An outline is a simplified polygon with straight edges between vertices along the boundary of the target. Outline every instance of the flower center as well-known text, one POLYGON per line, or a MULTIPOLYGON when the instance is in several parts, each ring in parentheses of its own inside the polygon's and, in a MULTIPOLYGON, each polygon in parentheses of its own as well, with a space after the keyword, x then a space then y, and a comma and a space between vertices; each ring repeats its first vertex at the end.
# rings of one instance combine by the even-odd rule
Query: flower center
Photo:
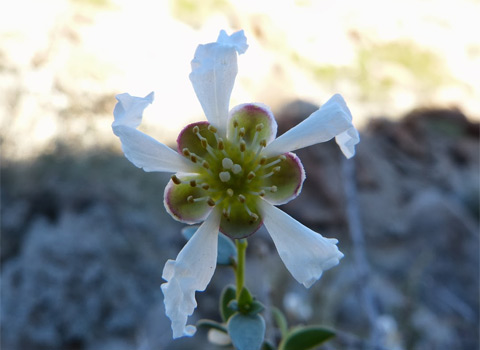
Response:
POLYGON ((245 140, 245 129, 239 126, 238 122, 233 120, 234 131, 230 138, 225 140, 218 135, 216 128, 211 125, 201 131, 197 125, 188 131, 194 133, 202 148, 206 150, 202 157, 194 153, 188 148, 184 148, 181 153, 197 166, 197 175, 186 180, 179 179, 176 174, 172 176, 172 180, 175 184, 188 183, 193 187, 201 187, 203 195, 196 197, 191 195, 187 197, 187 202, 194 203, 205 200, 210 206, 219 206, 225 218, 229 220, 233 217, 246 217, 251 225, 259 220, 257 206, 258 200, 268 192, 276 192, 278 187, 272 184, 269 178, 281 170, 282 162, 287 158, 283 155, 269 158, 262 155, 262 151, 266 145, 266 140, 260 139, 259 135, 264 126, 261 122, 255 126, 255 132, 249 142, 245 140))

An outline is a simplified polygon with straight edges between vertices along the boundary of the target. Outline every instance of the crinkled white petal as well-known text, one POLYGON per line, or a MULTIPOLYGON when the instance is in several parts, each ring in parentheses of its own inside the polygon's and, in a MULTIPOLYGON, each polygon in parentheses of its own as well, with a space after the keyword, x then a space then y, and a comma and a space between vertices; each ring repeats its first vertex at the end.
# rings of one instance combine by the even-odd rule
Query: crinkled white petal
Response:
POLYGON ((318 143, 325 142, 337 136, 337 141, 346 157, 352 157, 355 151, 354 145, 359 142, 358 133, 352 123, 352 116, 342 96, 337 94, 330 98, 321 108, 313 113, 306 119, 267 145, 263 152, 267 155, 272 156, 292 151, 318 143))
POLYGON ((140 125, 144 109, 153 102, 153 92, 143 98, 132 96, 127 93, 121 94, 116 96, 118 102, 115 107, 114 112, 114 121, 111 126, 114 133, 120 138, 125 156, 137 167, 142 168, 146 171, 173 172, 183 171, 184 172, 193 172, 194 170, 189 162, 172 149, 136 129, 140 125))
POLYGON ((343 132, 335 137, 336 142, 345 156, 345 157, 349 159, 355 155, 355 145, 359 143, 360 139, 359 134, 355 127, 352 126, 351 128, 343 132))
POLYGON ((338 264, 343 255, 338 249, 336 245, 339 242, 335 239, 326 238, 303 225, 276 207, 265 201, 260 201, 259 204, 264 224, 272 238, 280 256, 289 271, 296 280, 308 288, 316 282, 321 277, 323 272, 338 264))
POLYGON ((115 107, 113 112, 114 116, 114 121, 112 127, 120 125, 124 125, 129 127, 136 128, 141 124, 143 112, 146 107, 153 102, 154 97, 154 93, 152 92, 144 98, 132 96, 127 93, 120 94, 116 96, 118 102, 115 107))
POLYGON ((217 43, 221 43, 220 44, 234 47, 239 54, 241 54, 245 53, 248 48, 247 39, 244 34, 243 30, 238 31, 229 36, 224 30, 221 30, 217 39, 217 43))
POLYGON ((193 325, 186 326, 188 316, 192 315, 197 305, 195 298, 195 292, 205 290, 213 275, 216 267, 218 234, 219 230, 220 215, 218 211, 213 210, 209 217, 198 229, 190 240, 185 245, 178 255, 176 260, 168 260, 164 268, 162 277, 168 282, 161 285, 164 296, 164 302, 166 310, 166 314, 170 319, 174 338, 185 336, 192 336, 196 330, 193 325))
POLYGON ((195 53, 194 58, 191 62, 192 72, 189 76, 196 94, 201 104, 208 121, 218 129, 220 133, 225 134, 228 115, 230 97, 238 70, 237 63, 237 52, 242 53, 247 49, 246 39, 242 32, 235 33, 229 36, 221 32, 219 36, 218 42, 198 46, 195 53))

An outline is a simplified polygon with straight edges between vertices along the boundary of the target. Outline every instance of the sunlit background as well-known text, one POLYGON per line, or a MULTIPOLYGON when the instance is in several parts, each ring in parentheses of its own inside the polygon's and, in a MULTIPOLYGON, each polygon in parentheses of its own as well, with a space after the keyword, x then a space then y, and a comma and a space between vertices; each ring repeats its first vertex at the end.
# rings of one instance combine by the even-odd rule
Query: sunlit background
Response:
MULTIPOLYGON (((362 311, 362 290, 355 267, 355 240, 350 237, 341 177, 342 164, 332 144, 305 154, 308 193, 285 209, 318 231, 343 240, 346 258, 308 293, 296 286, 284 269, 273 282, 257 290, 258 295, 278 302, 288 311, 291 322, 323 323, 343 330, 341 349, 371 349, 372 328, 384 335, 377 338, 378 349, 477 349, 478 343, 478 123, 480 119, 480 2, 476 0, 331 1, 227 0, 132 1, 124 0, 20 0, 0 2, 0 132, 2 171, 2 349, 115 349, 191 349, 194 345, 203 350, 205 335, 196 336, 201 342, 171 341, 158 287, 164 262, 183 246, 178 225, 164 213, 162 201, 165 176, 144 173, 122 158, 119 140, 110 132, 116 93, 127 92, 140 97, 155 91, 155 102, 147 109, 141 130, 172 146, 183 125, 205 118, 187 75, 197 44, 215 41, 221 28, 229 33, 244 29, 250 49, 239 58, 239 70, 230 105, 256 101, 268 104, 283 122, 283 130, 307 116, 309 111, 337 92, 343 95, 363 136, 357 161, 357 179, 367 259, 372 265, 368 282, 374 302, 374 320, 362 311), (447 255, 451 246, 455 251, 438 270, 433 263, 447 255), (95 261, 91 268, 83 268, 84 261, 95 261), (435 111, 427 115, 411 111, 435 111)), ((259 234, 257 248, 252 248, 252 279, 261 279, 268 265, 281 269, 268 236, 259 234)), ((201 315, 214 316, 216 297, 230 274, 225 270, 199 303, 201 315)))
POLYGON ((472 119, 480 116, 480 26, 478 19, 480 8, 478 1, 462 0, 456 2, 436 0, 410 1, 272 1, 185 0, 173 1, 53 0, 37 1, 3 1, 0 6, 1 64, 1 125, 4 157, 16 159, 35 156, 47 149, 57 140, 88 148, 117 144, 108 127, 115 94, 126 91, 140 96, 155 90, 156 101, 148 113, 146 124, 161 140, 172 141, 184 123, 204 117, 188 79, 190 64, 196 45, 215 40, 221 28, 229 32, 245 29, 250 47, 248 53, 240 58, 239 76, 232 97, 232 105, 249 101, 263 101, 276 110, 287 102, 299 98, 320 105, 334 92, 342 93, 353 111, 357 125, 361 126, 371 117, 397 118, 417 107, 458 107, 472 119))

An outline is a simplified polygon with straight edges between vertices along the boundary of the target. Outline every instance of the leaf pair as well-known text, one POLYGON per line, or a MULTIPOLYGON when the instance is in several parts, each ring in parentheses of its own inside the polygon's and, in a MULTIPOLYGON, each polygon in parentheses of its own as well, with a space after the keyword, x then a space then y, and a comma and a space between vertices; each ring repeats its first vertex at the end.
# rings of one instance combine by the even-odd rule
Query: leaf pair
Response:
POLYGON ((259 313, 264 309, 264 306, 253 298, 248 289, 243 288, 240 294, 238 302, 236 299, 236 291, 235 287, 230 285, 223 290, 220 300, 220 311, 222 319, 227 325, 224 331, 228 332, 233 344, 237 350, 259 350, 264 342, 265 330, 265 322, 263 318, 259 313))

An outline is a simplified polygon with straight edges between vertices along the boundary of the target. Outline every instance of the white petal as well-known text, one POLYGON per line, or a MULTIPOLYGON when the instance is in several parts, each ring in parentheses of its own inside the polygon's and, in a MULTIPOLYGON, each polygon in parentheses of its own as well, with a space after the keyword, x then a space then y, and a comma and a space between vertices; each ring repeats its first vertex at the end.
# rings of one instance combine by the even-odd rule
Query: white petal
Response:
POLYGON ((339 146, 342 152, 344 153, 345 157, 349 159, 355 155, 355 145, 358 144, 360 140, 358 131, 352 126, 351 128, 336 136, 336 142, 339 146))
POLYGON ((190 162, 169 147, 159 142, 147 135, 133 128, 122 125, 112 127, 114 132, 120 139, 122 144, 122 148, 126 158, 132 162, 136 166, 143 169, 148 172, 154 171, 163 172, 194 172, 195 170, 190 162))
POLYGON ((220 215, 218 211, 213 210, 211 214, 207 219, 198 229, 191 239, 185 245, 178 255, 176 260, 168 260, 163 271, 163 278, 168 281, 161 286, 164 296, 164 302, 167 316, 170 318, 174 338, 185 336, 192 336, 196 330, 193 325, 186 326, 188 316, 192 315, 197 305, 195 298, 195 291, 204 291, 212 277, 216 267, 218 234, 219 230, 220 215))
POLYGON ((128 127, 136 128, 140 125, 142 118, 143 112, 146 107, 153 102, 154 97, 154 93, 152 92, 144 98, 132 96, 127 93, 120 94, 115 97, 118 101, 115 107, 113 112, 114 116, 114 121, 112 127, 120 125, 130 126, 128 127))
POLYGON ((328 239, 308 228, 292 218, 287 214, 265 201, 260 201, 260 208, 262 215, 264 224, 272 238, 279 254, 282 260, 294 278, 308 288, 319 279, 324 271, 338 264, 343 255, 338 249, 336 245, 339 242, 335 239, 328 239))
POLYGON ((242 54, 246 49, 246 39, 242 32, 233 33, 230 37, 221 31, 217 42, 198 46, 196 50, 194 58, 191 63, 192 71, 189 76, 196 94, 201 104, 208 121, 218 129, 220 133, 225 134, 228 115, 230 97, 238 70, 237 63, 237 51, 242 54))
POLYGON ((147 171, 174 172, 182 171, 187 172, 192 172, 194 167, 184 158, 170 148, 136 129, 140 125, 144 109, 153 102, 153 92, 144 98, 132 96, 126 93, 122 94, 116 96, 118 102, 115 107, 114 112, 114 120, 112 127, 114 134, 120 138, 125 156, 135 165, 147 171))
POLYGON ((220 44, 234 47, 239 54, 241 54, 245 53, 248 48, 247 40, 244 34, 243 30, 238 31, 229 36, 228 35, 224 30, 221 30, 217 39, 217 43, 221 43, 220 44))
POLYGON ((358 133, 352 123, 352 116, 342 96, 337 93, 319 109, 302 122, 285 133, 267 145, 263 152, 267 155, 271 156, 281 154, 312 145, 318 143, 325 142, 337 136, 337 142, 348 159, 353 155, 355 151, 354 147, 359 141, 358 133))

